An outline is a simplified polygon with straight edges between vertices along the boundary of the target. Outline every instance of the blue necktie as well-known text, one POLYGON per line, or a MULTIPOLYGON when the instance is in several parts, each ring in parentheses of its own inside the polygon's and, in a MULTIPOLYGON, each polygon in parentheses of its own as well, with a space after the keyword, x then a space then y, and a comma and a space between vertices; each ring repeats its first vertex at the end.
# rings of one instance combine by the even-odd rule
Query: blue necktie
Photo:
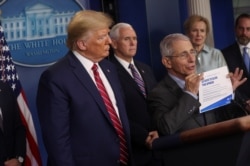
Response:
POLYGON ((248 72, 249 72, 250 62, 249 55, 247 51, 248 49, 249 48, 245 47, 243 49, 243 58, 248 72))
POLYGON ((130 64, 129 67, 131 70, 133 77, 135 81, 139 87, 141 91, 145 98, 146 96, 145 87, 144 82, 137 71, 135 69, 133 64, 130 64))

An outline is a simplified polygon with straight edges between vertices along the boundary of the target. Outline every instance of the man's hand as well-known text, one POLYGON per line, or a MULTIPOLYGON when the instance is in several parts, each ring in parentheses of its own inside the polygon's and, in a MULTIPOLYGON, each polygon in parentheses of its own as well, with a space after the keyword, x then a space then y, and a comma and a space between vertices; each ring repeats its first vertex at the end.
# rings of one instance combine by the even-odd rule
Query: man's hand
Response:
POLYGON ((248 114, 250 114, 250 99, 246 101, 245 104, 245 108, 248 114))
POLYGON ((8 160, 4 162, 4 166, 21 166, 22 164, 15 158, 8 160))
POLYGON ((153 131, 149 132, 148 136, 145 141, 146 146, 150 149, 152 149, 152 142, 157 138, 159 138, 158 132, 156 131, 153 131))
POLYGON ((184 88, 185 90, 190 92, 194 94, 195 95, 197 95, 199 91, 199 86, 200 82, 203 78, 203 73, 199 74, 191 74, 185 78, 185 88, 184 88))
POLYGON ((236 68, 233 74, 231 71, 228 75, 228 77, 230 77, 232 84, 234 92, 235 91, 237 87, 238 87, 246 81, 247 80, 246 76, 245 78, 242 78, 243 74, 243 70, 241 68, 241 70, 238 68, 236 68))

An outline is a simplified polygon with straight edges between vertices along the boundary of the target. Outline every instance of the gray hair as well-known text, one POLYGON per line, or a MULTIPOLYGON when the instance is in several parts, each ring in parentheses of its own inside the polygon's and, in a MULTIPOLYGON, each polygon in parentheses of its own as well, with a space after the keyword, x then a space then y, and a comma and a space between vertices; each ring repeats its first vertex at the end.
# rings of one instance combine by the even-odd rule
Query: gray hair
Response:
POLYGON ((119 31, 121 28, 125 28, 129 27, 133 29, 133 28, 130 24, 126 23, 118 23, 116 24, 111 28, 110 33, 110 38, 113 39, 117 39, 118 38, 120 34, 119 35, 119 31))
POLYGON ((171 56, 172 55, 174 50, 173 49, 173 44, 174 42, 179 40, 190 41, 190 39, 186 36, 180 33, 173 33, 175 34, 171 34, 164 37, 160 43, 160 48, 161 56, 163 57, 167 56, 171 56))

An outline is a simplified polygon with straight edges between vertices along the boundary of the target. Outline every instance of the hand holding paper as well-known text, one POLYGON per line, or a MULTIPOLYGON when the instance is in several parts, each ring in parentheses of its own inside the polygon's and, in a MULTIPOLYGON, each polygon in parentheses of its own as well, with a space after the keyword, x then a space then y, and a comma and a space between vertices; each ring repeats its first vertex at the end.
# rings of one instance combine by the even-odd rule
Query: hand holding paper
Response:
POLYGON ((190 92, 194 94, 195 95, 197 95, 199 91, 199 87, 200 83, 203 78, 203 74, 194 74, 196 73, 188 75, 185 79, 185 90, 190 92))
POLYGON ((233 90, 236 90, 237 87, 244 83, 247 79, 246 77, 242 79, 243 74, 243 70, 241 70, 238 68, 236 68, 234 73, 229 73, 229 76, 231 80, 233 86, 233 90))

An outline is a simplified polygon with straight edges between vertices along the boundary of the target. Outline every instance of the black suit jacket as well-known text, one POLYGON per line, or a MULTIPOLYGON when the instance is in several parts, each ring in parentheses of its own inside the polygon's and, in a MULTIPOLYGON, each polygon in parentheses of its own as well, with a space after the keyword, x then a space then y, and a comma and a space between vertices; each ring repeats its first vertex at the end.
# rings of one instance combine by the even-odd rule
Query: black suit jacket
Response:
POLYGON ((16 99, 12 90, 7 83, 0 82, 0 107, 2 112, 3 120, 3 132, 0 128, 0 166, 2 166, 4 160, 14 158, 18 156, 20 156, 25 157, 26 149, 26 143, 25 128, 21 121, 20 115, 19 113, 17 104, 16 99))
POLYGON ((216 113, 219 108, 214 110, 209 111, 205 113, 199 114, 199 108, 200 104, 198 100, 193 97, 189 94, 184 92, 170 76, 166 74, 165 78, 152 90, 148 96, 148 103, 151 111, 153 115, 153 122, 156 126, 161 135, 169 135, 191 129, 196 128, 210 124, 215 123, 220 120, 220 116, 216 113))
POLYGON ((234 72, 237 67, 238 67, 244 71, 242 76, 248 78, 246 82, 240 86, 239 86, 235 92, 235 96, 234 105, 228 112, 227 110, 226 116, 230 118, 234 118, 244 116, 247 114, 245 108, 245 101, 249 99, 250 99, 250 73, 248 72, 244 62, 243 57, 240 50, 239 46, 237 42, 235 42, 235 43, 223 49, 222 52, 225 59, 230 72, 234 72))
POLYGON ((237 89, 244 98, 249 99, 250 97, 250 74, 247 70, 243 59, 242 56, 240 49, 237 43, 235 41, 235 43, 231 45, 226 48, 223 49, 222 52, 224 56, 228 66, 230 72, 234 72, 237 67, 244 70, 243 77, 247 77, 248 79, 246 82, 239 87, 237 89))
MULTIPOLYGON (((146 138, 149 132, 153 130, 151 123, 151 119, 150 115, 148 111, 146 100, 135 81, 131 76, 126 70, 113 55, 109 57, 110 61, 116 65, 118 73, 123 89, 125 93, 126 107, 129 120, 130 124, 131 137, 132 143, 132 147, 134 159, 137 165, 141 165, 145 166, 149 162, 152 157, 152 152, 146 148, 145 143, 146 138)), ((143 79, 145 86, 146 94, 148 94, 151 89, 156 85, 156 80, 151 68, 147 65, 138 61, 134 60, 135 66, 139 71, 143 79)))

